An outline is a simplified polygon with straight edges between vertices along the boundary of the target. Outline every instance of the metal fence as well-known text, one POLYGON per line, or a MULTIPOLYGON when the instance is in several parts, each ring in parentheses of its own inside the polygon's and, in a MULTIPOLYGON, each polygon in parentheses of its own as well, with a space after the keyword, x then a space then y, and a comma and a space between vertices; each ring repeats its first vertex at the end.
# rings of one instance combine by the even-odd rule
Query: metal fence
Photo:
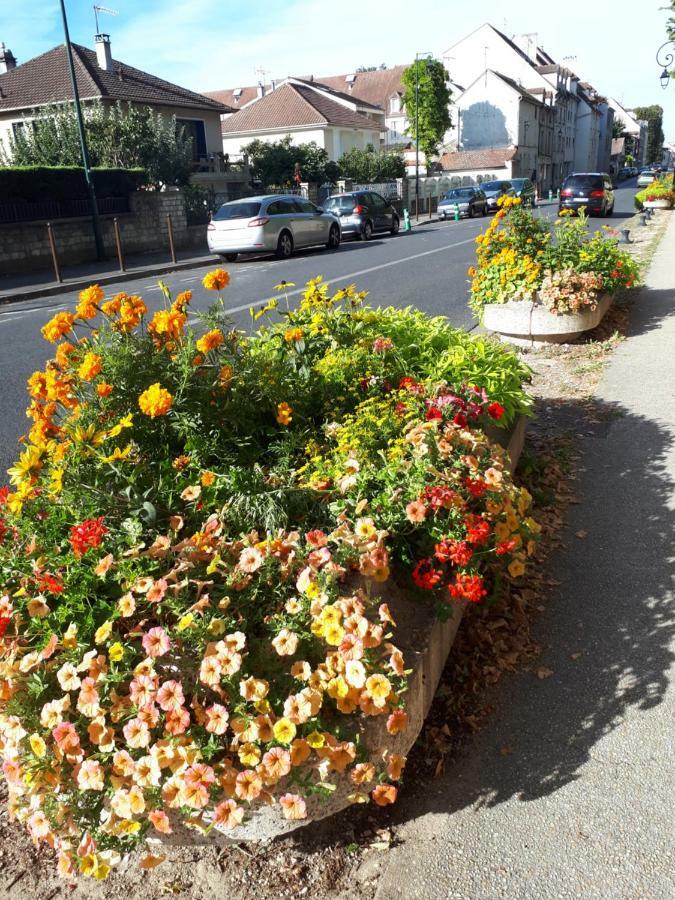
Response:
POLYGON ((366 184, 352 184, 351 190, 356 191, 371 191, 379 194, 386 199, 390 200, 395 199, 401 199, 401 183, 396 181, 391 182, 366 184))
MULTIPOLYGON (((23 201, 0 202, 0 223, 15 223, 78 217, 90 215, 90 208, 88 199, 80 198, 73 198, 68 200, 58 201, 45 200, 37 202, 23 201)), ((129 213, 129 197, 98 198, 98 209, 100 214, 110 214, 114 215, 129 213)))

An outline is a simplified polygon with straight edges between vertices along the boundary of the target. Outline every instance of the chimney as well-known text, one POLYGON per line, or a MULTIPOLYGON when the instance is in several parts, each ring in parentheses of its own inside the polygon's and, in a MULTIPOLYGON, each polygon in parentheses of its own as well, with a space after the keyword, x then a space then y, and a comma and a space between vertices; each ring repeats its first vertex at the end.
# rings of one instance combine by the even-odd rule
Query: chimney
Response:
POLYGON ((97 61, 100 68, 106 71, 112 71, 113 68, 111 51, 110 38, 108 34, 99 33, 95 35, 97 61))
POLYGON ((6 48, 4 42, 0 44, 0 74, 3 74, 15 68, 16 66, 16 59, 9 48, 6 48))
POLYGON ((265 95, 264 86, 262 82, 258 82, 257 86, 256 91, 257 98, 261 98, 265 95))
POLYGON ((277 80, 273 79, 271 81, 271 91, 274 91, 276 88, 276 81, 277 80))

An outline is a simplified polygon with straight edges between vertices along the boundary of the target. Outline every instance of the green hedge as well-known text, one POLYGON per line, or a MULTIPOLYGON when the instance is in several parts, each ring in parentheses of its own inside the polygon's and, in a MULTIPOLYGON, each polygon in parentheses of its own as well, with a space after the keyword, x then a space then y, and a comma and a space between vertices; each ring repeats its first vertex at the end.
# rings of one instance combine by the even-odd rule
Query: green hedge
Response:
MULTIPOLYGON (((86 198, 87 192, 83 167, 74 167, 25 166, 27 167, 0 167, 0 202, 24 201, 37 202, 46 200, 63 201, 79 198, 86 198)), ((92 173, 97 197, 102 198, 124 196, 138 189, 147 182, 147 173, 141 168, 127 169, 93 168, 92 173)))

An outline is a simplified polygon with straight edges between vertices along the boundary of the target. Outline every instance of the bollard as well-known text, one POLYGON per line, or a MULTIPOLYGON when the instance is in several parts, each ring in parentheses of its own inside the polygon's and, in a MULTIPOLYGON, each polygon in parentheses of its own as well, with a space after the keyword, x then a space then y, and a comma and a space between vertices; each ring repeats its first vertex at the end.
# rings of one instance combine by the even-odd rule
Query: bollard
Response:
POLYGON ((645 211, 648 220, 651 220, 653 215, 653 210, 651 207, 647 207, 645 211))
POLYGON ((57 252, 51 223, 47 221, 46 226, 54 270, 57 283, 62 283, 63 280, 61 274, 57 252))
POLYGON ((625 244, 629 244, 633 243, 630 237, 630 230, 626 228, 621 229, 621 237, 618 243, 625 244))
POLYGON ((404 208, 403 213, 404 220, 404 224, 403 228, 404 232, 410 232, 412 229, 410 218, 409 210, 406 208, 404 208))
POLYGON ((113 217, 113 224, 119 268, 122 273, 126 271, 123 258, 121 239, 118 221, 117 217, 113 217))
POLYGON ((548 200, 551 201, 552 201, 553 197, 553 194, 552 189, 549 189, 548 196, 548 200))
POLYGON ((640 217, 640 225, 642 226, 646 226, 647 224, 646 218, 646 214, 641 212, 640 217))
POLYGON ((560 189, 558 188, 556 192, 556 197, 558 201, 560 198, 560 189))
POLYGON ((167 213, 167 224, 170 252, 173 265, 177 263, 176 257, 173 234, 171 215, 167 213))
POLYGON ((454 206, 454 221, 459 221, 460 217, 459 212, 459 207, 457 203, 455 203, 454 206))

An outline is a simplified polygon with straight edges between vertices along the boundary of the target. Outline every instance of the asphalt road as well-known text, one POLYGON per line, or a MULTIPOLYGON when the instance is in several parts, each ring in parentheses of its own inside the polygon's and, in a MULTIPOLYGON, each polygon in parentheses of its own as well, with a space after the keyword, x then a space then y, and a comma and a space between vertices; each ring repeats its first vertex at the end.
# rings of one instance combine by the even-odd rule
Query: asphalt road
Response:
MULTIPOLYGON (((285 261, 264 257, 249 257, 227 266, 232 278, 224 296, 232 315, 233 325, 242 329, 250 327, 249 309, 263 303, 274 294, 273 286, 282 280, 296 284, 290 298, 296 300, 305 282, 319 274, 337 288, 354 282, 360 290, 368 290, 373 305, 416 306, 431 314, 444 315, 457 327, 473 329, 477 323, 467 305, 468 289, 467 269, 475 260, 475 238, 488 224, 487 218, 471 220, 436 222, 415 228, 410 234, 377 237, 370 242, 345 241, 337 251, 311 250, 300 253, 285 261)), ((58 309, 72 309, 78 298, 72 293, 0 306, 0 472, 4 472, 17 455, 16 439, 28 428, 24 413, 27 402, 25 380, 35 369, 43 367, 53 350, 41 337, 40 328, 58 309)), ((173 293, 189 289, 193 291, 192 310, 199 311, 207 309, 214 297, 200 285, 204 273, 214 266, 210 265, 203 268, 167 274, 163 279, 173 293)), ((142 295, 151 310, 162 307, 162 296, 156 280, 145 277, 108 287, 110 295, 122 289, 142 295)), ((594 230, 608 224, 615 225, 633 213, 632 203, 635 187, 633 180, 616 191, 615 211, 612 219, 593 219, 590 226, 594 230)), ((539 214, 549 217, 556 215, 557 205, 540 206, 539 214)))

